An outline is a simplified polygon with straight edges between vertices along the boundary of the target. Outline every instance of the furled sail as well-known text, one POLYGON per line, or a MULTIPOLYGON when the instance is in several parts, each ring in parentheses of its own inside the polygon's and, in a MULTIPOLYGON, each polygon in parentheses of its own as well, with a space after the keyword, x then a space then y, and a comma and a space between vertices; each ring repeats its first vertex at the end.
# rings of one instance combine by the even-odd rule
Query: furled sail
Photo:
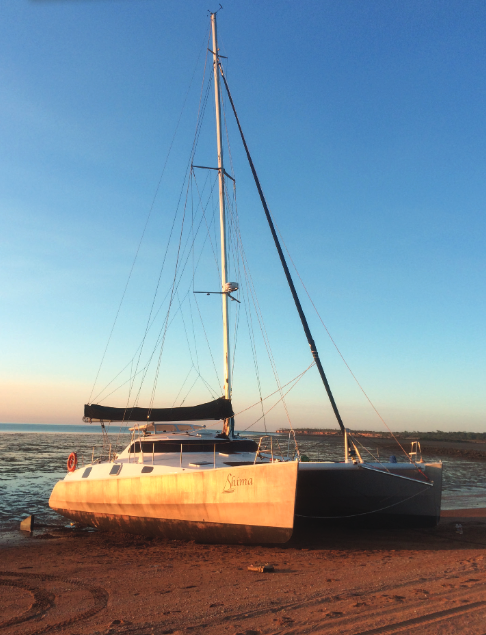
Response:
POLYGON ((84 407, 84 420, 119 421, 169 422, 184 421, 219 420, 223 420, 234 416, 231 400, 222 397, 213 401, 195 406, 189 407, 161 408, 142 408, 138 407, 128 408, 122 408, 103 406, 95 404, 86 404, 84 407))

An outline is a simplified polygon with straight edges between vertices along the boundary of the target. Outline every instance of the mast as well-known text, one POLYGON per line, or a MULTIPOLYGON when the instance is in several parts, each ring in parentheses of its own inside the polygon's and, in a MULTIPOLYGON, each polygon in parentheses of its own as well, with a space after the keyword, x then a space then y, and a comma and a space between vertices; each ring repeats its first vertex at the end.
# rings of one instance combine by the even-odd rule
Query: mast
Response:
MULTIPOLYGON (((216 13, 211 13, 211 23, 212 29, 214 80, 215 96, 216 130, 218 161, 220 225, 222 301, 223 333, 224 365, 224 395, 227 400, 231 399, 230 353, 229 338, 228 295, 226 291, 227 277, 226 224, 225 216, 224 183, 223 149, 222 142, 220 85, 219 66, 219 56, 217 40, 217 34, 216 13)), ((225 419, 223 432, 232 436, 234 429, 234 418, 225 419)))

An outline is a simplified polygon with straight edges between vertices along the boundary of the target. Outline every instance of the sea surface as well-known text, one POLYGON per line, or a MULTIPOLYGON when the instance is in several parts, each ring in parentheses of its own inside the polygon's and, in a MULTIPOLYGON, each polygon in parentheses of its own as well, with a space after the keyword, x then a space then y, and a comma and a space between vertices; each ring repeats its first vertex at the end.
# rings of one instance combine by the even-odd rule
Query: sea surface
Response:
MULTIPOLYGON (((103 439, 98 425, 85 425, 0 424, 0 530, 5 531, 18 528, 19 522, 28 515, 36 514, 36 522, 44 524, 63 524, 67 522, 49 509, 48 500, 53 487, 58 480, 63 479, 66 473, 66 463, 69 453, 76 450, 80 464, 91 462, 92 455, 97 456, 102 452, 103 439)), ((429 454, 423 456, 427 460, 442 460, 444 468, 442 508, 447 509, 486 507, 486 460, 471 460, 429 454)), ((300 452, 313 460, 343 461, 343 440, 337 436, 324 438, 299 440, 300 452)), ((124 428, 112 427, 109 431, 109 440, 113 451, 119 451, 128 445, 129 435, 124 428)), ((378 452, 382 460, 388 460, 391 451, 378 448, 375 440, 365 441, 362 450, 363 458, 372 459, 368 452, 376 456, 378 452)), ((287 452, 287 439, 279 439, 283 454, 287 452)), ((397 445, 396 457, 401 462, 400 449, 397 445)), ((274 451, 277 442, 274 438, 274 451)))

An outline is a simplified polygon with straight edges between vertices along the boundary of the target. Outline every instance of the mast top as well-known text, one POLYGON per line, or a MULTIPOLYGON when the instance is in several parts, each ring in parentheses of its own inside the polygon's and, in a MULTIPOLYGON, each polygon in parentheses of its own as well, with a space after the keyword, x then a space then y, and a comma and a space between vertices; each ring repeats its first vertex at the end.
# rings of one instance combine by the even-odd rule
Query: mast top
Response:
POLYGON ((219 3, 219 8, 215 11, 214 12, 209 10, 208 8, 208 11, 211 16, 216 16, 216 15, 219 11, 223 9, 222 5, 220 4, 219 3))

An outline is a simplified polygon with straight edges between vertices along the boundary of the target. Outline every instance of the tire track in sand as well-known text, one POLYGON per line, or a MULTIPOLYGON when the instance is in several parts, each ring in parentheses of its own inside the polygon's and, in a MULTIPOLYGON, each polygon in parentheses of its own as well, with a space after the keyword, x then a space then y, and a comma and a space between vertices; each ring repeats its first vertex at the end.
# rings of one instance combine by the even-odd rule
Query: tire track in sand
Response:
MULTIPOLYGON (((365 592, 360 591, 347 593, 336 597, 334 603, 330 597, 302 602, 301 606, 285 607, 285 610, 303 608, 312 604, 328 604, 329 611, 322 619, 306 620, 303 625, 289 623, 284 633, 291 635, 313 632, 335 632, 352 635, 368 635, 391 634, 406 631, 412 627, 425 626, 486 609, 485 591, 486 587, 486 574, 475 569, 461 572, 460 577, 452 572, 438 580, 436 575, 427 579, 422 577, 411 581, 370 590, 365 592), (461 602, 460 605, 439 611, 425 612, 421 615, 414 616, 409 614, 428 610, 424 600, 439 602, 461 602), (339 604, 360 598, 355 607, 359 610, 352 610, 339 604), (402 593, 407 591, 411 597, 386 594, 382 591, 392 592, 398 590, 402 593), (394 605, 381 608, 378 604, 380 599, 390 600, 394 605), (408 614, 405 620, 394 621, 398 610, 402 616, 408 614), (361 608, 360 605, 366 604, 366 600, 374 603, 371 609, 361 608), (392 618, 389 623, 376 625, 376 621, 392 618), (421 595, 418 601, 412 595, 421 595), (344 608, 346 612, 334 610, 344 608), (448 588, 439 591, 440 586, 448 588), (368 623, 368 627, 363 627, 363 623, 368 623), (413 588, 419 584, 421 589, 413 588), (469 578, 472 573, 477 577, 469 578)), ((273 635, 283 632, 279 628, 273 635)))
MULTIPOLYGON (((0 585, 19 588, 31 593, 34 599, 33 605, 22 614, 0 623, 0 629, 15 625, 24 624, 31 620, 38 620, 49 616, 49 611, 58 603, 54 601, 59 599, 59 594, 54 593, 56 589, 53 583, 62 583, 77 590, 86 591, 92 603, 90 608, 81 612, 33 630, 26 630, 27 635, 40 635, 54 629, 61 628, 91 617, 105 608, 107 604, 109 595, 105 588, 91 586, 79 580, 45 574, 28 573, 9 571, 0 571, 0 585), (42 587, 54 586, 49 590, 42 587), (30 583, 25 582, 24 579, 28 579, 30 583), (31 584, 37 580, 37 585, 31 584)), ((64 611, 66 602, 62 602, 64 611)))
MULTIPOLYGON (((424 600, 428 599, 438 602, 461 602, 464 594, 471 600, 474 595, 481 594, 483 598, 486 587, 486 573, 472 567, 465 570, 461 566, 454 570, 449 570, 447 575, 440 577, 436 573, 428 577, 420 577, 394 584, 376 586, 365 591, 357 588, 334 594, 318 593, 299 601, 224 614, 218 618, 210 620, 213 626, 242 622, 252 619, 281 614, 281 618, 276 617, 275 621, 284 622, 284 628, 272 629, 266 632, 276 635, 282 633, 289 635, 297 635, 313 632, 334 632, 352 635, 367 635, 398 632, 408 628, 408 621, 426 624, 486 608, 486 600, 479 600, 441 611, 437 611, 419 616, 411 616, 399 622, 394 622, 398 609, 401 614, 425 609, 424 600), (301 609, 309 609, 326 604, 328 613, 322 618, 309 620, 308 616, 297 615, 301 609), (350 611, 348 606, 342 612, 340 604, 356 600, 358 605, 373 601, 373 606, 369 609, 356 606, 350 611), (372 622, 390 618, 390 624, 372 626, 372 622), (370 627, 364 631, 359 625, 367 621, 370 627), (410 597, 396 595, 397 591, 410 593, 410 597), (387 606, 378 606, 386 602, 387 606), (439 590, 440 586, 447 588, 439 590), (415 598, 420 595, 419 601, 415 598)), ((192 630, 207 625, 207 616, 204 624, 195 622, 185 627, 192 630)), ((323 608, 315 612, 324 612, 323 608)))

